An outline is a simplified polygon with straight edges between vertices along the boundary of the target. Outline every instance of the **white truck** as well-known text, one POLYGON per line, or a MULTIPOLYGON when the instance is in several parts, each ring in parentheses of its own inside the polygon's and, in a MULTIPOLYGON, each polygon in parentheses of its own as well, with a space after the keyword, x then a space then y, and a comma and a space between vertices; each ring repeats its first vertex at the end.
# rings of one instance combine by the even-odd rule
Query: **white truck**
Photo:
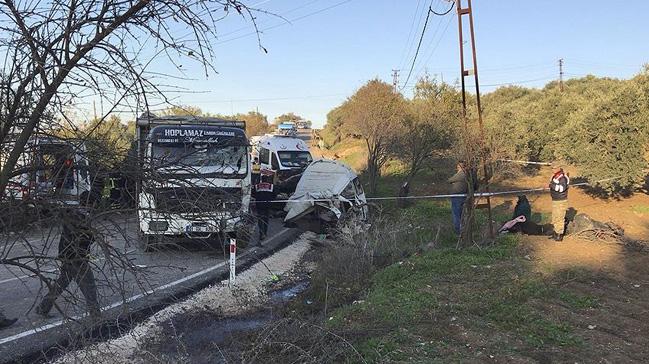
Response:
POLYGON ((91 181, 85 145, 81 140, 66 140, 50 136, 35 136, 29 140, 25 147, 25 151, 20 155, 16 168, 17 172, 22 172, 11 178, 5 192, 6 196, 14 200, 42 200, 52 202, 56 201, 70 205, 77 205, 82 201, 86 202, 90 199, 91 181))
POLYGON ((150 250, 154 245, 170 238, 215 239, 222 242, 226 236, 236 237, 239 245, 245 245, 250 236, 249 206, 251 194, 251 172, 249 154, 249 143, 245 134, 245 122, 224 120, 210 117, 176 116, 166 116, 158 117, 149 113, 138 118, 136 131, 137 147, 141 170, 137 185, 138 205, 138 215, 141 235, 145 250, 150 250))

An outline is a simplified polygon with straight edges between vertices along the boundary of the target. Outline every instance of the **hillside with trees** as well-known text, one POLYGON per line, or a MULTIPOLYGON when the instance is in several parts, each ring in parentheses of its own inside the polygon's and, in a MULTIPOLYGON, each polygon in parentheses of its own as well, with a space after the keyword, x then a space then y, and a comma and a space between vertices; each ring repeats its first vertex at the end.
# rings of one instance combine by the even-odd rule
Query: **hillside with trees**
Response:
MULTIPOLYGON (((566 81, 562 92, 556 80, 539 89, 516 86, 502 87, 483 96, 483 111, 487 144, 492 159, 503 158, 529 161, 550 162, 559 160, 579 168, 583 177, 594 183, 599 191, 607 195, 630 193, 646 174, 649 139, 649 101, 649 69, 645 68, 641 73, 627 80, 590 76, 566 81)), ((468 128, 463 127, 460 94, 454 86, 425 77, 416 84, 413 97, 408 99, 395 92, 391 85, 372 79, 340 105, 330 111, 322 135, 326 148, 348 143, 353 139, 363 140, 366 147, 366 169, 371 192, 375 191, 374 181, 388 160, 402 162, 407 171, 406 179, 410 180, 431 161, 433 155, 462 157, 460 138, 471 145, 465 134, 478 128, 474 116, 469 113, 468 128)))

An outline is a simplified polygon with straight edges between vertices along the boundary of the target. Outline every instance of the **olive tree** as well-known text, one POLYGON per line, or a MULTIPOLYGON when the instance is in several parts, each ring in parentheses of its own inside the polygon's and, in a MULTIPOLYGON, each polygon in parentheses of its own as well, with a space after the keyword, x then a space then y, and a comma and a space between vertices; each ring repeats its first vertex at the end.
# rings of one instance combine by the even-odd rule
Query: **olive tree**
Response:
POLYGON ((365 142, 367 149, 367 170, 369 179, 370 193, 375 194, 377 189, 377 180, 380 175, 381 168, 388 160, 390 156, 390 148, 397 134, 397 129, 404 119, 405 115, 405 102, 401 94, 395 92, 392 86, 377 79, 368 82, 346 101, 343 107, 344 122, 341 127, 345 133, 359 137, 365 142))

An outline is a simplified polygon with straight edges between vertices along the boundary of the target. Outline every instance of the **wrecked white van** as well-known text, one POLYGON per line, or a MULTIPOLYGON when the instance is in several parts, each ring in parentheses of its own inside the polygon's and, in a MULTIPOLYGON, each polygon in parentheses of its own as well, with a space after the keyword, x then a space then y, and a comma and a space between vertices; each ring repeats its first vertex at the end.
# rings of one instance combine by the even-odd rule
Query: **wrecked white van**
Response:
POLYGON ((305 218, 312 218, 329 223, 334 223, 350 214, 357 214, 362 220, 366 220, 368 216, 368 208, 364 191, 356 173, 349 167, 337 161, 324 159, 312 162, 304 171, 297 185, 295 192, 290 198, 284 209, 287 213, 285 222, 290 223, 305 218))

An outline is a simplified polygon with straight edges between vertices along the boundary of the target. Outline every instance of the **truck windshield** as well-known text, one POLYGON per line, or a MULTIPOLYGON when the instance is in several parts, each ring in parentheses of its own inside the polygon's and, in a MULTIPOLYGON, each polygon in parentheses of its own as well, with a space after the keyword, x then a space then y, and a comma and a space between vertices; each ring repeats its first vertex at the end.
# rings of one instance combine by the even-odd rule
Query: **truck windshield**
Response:
POLYGON ((185 167, 216 167, 215 172, 227 174, 244 174, 247 170, 247 148, 244 146, 221 146, 210 144, 152 144, 152 160, 154 167, 162 168, 185 167))
POLYGON ((311 163, 312 157, 310 153, 305 151, 278 151, 278 156, 282 165, 288 167, 303 167, 311 163))

